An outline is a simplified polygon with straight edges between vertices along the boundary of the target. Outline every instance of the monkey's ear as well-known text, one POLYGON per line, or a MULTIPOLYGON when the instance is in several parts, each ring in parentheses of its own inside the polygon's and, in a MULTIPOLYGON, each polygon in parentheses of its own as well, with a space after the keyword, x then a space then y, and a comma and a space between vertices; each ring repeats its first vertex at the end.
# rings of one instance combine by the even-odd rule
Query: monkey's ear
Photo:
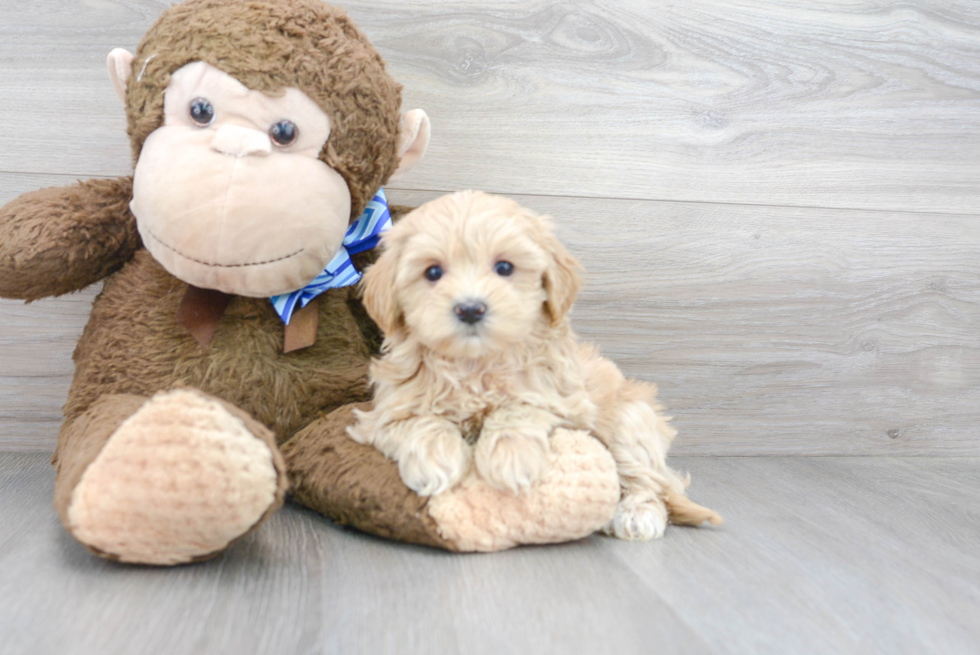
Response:
POLYGON ((423 109, 415 109, 402 114, 397 147, 397 154, 399 158, 399 166, 389 180, 395 180, 410 170, 417 161, 421 159, 426 150, 430 136, 430 120, 423 109))
POLYGON ((376 262, 365 271, 362 281, 363 304, 369 315, 387 336, 393 333, 397 329, 400 319, 400 311, 395 296, 394 287, 397 261, 398 257, 394 249, 389 246, 376 262))
POLYGON ((110 79, 117 93, 125 104, 126 84, 128 79, 132 71, 132 63, 134 59, 134 55, 122 48, 115 48, 109 54, 107 58, 107 66, 110 79))

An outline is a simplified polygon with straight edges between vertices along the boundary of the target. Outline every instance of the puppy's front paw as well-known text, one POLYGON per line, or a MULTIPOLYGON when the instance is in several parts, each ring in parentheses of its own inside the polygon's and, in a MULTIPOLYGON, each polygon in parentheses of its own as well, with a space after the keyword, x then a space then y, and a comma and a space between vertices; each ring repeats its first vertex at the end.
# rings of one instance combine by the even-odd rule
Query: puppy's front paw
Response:
POLYGON ((514 430, 488 433, 484 431, 476 445, 474 456, 475 463, 478 473, 493 486, 499 489, 515 493, 528 490, 534 482, 540 478, 547 465, 550 448, 546 433, 542 431, 525 433, 514 430))
POLYGON ((433 496, 452 488, 467 472, 472 455, 471 448, 464 440, 459 432, 448 425, 444 427, 436 427, 402 445, 397 455, 400 476, 407 486, 421 496, 433 496))
POLYGON ((634 496, 627 496, 619 502, 614 518, 603 530, 607 534, 626 540, 645 541, 662 537, 665 531, 667 522, 667 514, 666 509, 660 501, 638 501, 634 496))

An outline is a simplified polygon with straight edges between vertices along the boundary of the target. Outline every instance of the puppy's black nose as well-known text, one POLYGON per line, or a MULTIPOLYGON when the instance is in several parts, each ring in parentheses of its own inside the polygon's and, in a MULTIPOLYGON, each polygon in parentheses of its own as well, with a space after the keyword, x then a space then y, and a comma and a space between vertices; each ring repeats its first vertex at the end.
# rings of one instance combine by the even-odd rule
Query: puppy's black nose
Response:
POLYGON ((487 310, 487 305, 481 302, 467 301, 455 305, 453 309, 454 313, 461 322, 472 325, 482 320, 487 310))

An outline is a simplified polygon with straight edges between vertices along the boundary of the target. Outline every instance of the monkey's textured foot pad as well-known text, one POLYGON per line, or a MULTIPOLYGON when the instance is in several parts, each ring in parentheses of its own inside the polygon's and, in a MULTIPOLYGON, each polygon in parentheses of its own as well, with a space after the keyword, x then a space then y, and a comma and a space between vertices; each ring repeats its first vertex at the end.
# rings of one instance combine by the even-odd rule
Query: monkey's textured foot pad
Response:
POLYGON ((495 489, 477 475, 472 475, 452 490, 431 498, 428 505, 429 513, 438 523, 441 535, 462 551, 494 551, 522 544, 537 544, 567 541, 586 537, 609 523, 615 513, 620 496, 620 485, 615 463, 607 449, 587 432, 557 429, 550 438, 551 448, 548 464, 543 475, 528 491, 516 494, 495 489))
POLYGON ((221 551, 256 525, 277 503, 277 490, 281 485, 272 448, 248 428, 243 420, 219 402, 195 391, 180 390, 156 395, 117 428, 99 454, 86 469, 72 494, 68 512, 68 526, 73 535, 89 548, 111 559, 142 564, 168 565, 202 559, 221 551))

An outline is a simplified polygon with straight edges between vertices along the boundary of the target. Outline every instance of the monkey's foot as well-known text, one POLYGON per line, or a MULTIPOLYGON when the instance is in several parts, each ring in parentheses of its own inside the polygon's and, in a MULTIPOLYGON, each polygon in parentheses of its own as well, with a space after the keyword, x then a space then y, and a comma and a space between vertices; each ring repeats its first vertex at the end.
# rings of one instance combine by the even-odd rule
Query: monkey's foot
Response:
POLYGON ((100 555, 126 562, 165 565, 201 560, 219 552, 256 526, 281 503, 286 484, 283 468, 269 431, 239 411, 201 393, 189 390, 179 390, 155 395, 118 426, 98 454, 85 469, 73 491, 67 511, 67 527, 78 540, 100 555))

